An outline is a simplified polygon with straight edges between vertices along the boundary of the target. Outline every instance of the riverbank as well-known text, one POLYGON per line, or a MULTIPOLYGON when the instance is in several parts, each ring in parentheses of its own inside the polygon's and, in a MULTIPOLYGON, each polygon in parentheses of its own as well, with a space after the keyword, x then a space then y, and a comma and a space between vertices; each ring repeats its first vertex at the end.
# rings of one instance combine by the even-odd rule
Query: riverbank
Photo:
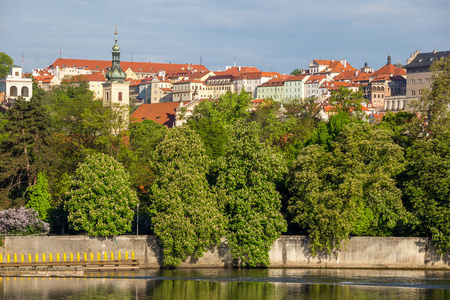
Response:
MULTIPOLYGON (((308 238, 304 236, 281 236, 274 244, 269 254, 272 268, 346 268, 399 269, 450 269, 450 254, 442 255, 438 254, 429 240, 425 238, 385 237, 352 237, 347 244, 342 246, 342 250, 329 255, 320 255, 312 257, 309 250, 308 238)), ((95 258, 98 254, 102 257, 111 253, 133 253, 141 268, 160 268, 162 264, 161 249, 155 236, 120 236, 113 238, 94 238, 83 236, 7 236, 0 251, 4 258, 9 253, 10 257, 31 254, 32 259, 43 254, 56 256, 71 255, 75 256, 79 253, 87 253, 95 258)), ((212 248, 199 259, 188 259, 180 265, 180 268, 222 268, 237 266, 237 262, 233 258, 226 244, 222 242, 220 246, 212 248)))

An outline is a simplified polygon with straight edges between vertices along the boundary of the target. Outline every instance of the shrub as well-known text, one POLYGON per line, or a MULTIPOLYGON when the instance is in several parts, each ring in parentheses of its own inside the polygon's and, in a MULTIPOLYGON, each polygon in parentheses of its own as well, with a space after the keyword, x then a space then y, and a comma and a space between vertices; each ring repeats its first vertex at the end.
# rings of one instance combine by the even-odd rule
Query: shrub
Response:
POLYGON ((25 207, 21 207, 18 209, 13 208, 0 211, 0 234, 10 234, 23 235, 40 234, 42 233, 47 234, 50 229, 49 224, 43 221, 38 218, 38 213, 33 209, 26 209, 25 207))

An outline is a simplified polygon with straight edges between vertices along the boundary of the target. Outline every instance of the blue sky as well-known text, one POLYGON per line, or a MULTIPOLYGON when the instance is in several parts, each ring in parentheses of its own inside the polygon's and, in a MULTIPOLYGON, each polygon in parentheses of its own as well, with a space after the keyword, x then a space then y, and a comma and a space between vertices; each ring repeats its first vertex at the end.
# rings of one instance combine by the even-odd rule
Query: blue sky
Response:
POLYGON ((280 0, 276 1, 256 0, 224 1, 192 0, 41 0, 0 0, 0 52, 5 52, 13 58, 16 64, 22 65, 22 53, 24 57, 23 67, 26 71, 47 66, 59 57, 61 48, 63 58, 111 60, 111 46, 114 42, 114 24, 118 25, 118 36, 122 60, 147 62, 200 63, 200 55, 205 66, 211 70, 223 70, 236 59, 236 65, 256 67, 265 71, 276 71, 289 74, 294 68, 306 68, 313 59, 346 59, 354 67, 361 68, 366 60, 370 67, 377 69, 385 64, 389 51, 394 63, 398 61, 405 65, 407 57, 416 50, 423 52, 450 50, 450 0, 428 0, 318 1, 280 0))

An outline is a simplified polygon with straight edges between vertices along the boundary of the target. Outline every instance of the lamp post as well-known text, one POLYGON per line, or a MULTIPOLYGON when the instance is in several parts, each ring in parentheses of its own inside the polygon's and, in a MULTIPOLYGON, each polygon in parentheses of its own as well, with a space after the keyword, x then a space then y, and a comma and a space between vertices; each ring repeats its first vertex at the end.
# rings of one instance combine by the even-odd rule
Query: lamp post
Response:
POLYGON ((137 214, 136 212, 137 219, 136 226, 137 224, 136 235, 139 235, 139 203, 137 203, 137 214))

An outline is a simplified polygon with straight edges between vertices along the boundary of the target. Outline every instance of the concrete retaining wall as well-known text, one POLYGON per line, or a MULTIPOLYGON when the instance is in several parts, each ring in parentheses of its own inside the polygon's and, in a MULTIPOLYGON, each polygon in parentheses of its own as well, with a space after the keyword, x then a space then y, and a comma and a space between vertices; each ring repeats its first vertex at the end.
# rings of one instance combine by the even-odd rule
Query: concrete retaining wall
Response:
MULTIPOLYGON (((294 268, 311 267, 352 268, 419 268, 432 269, 437 268, 450 269, 450 253, 444 256, 438 255, 428 239, 423 238, 379 237, 352 237, 344 249, 331 255, 323 255, 313 258, 308 249, 308 238, 303 236, 282 236, 274 244, 270 252, 271 267, 290 267, 294 268)), ((113 238, 92 238, 85 236, 27 236, 23 237, 7 236, 3 248, 0 248, 0 254, 15 253, 37 253, 116 252, 134 251, 135 258, 139 260, 141 267, 156 268, 161 267, 161 254, 158 242, 154 236, 121 236, 113 238)), ((188 259, 179 267, 193 267, 197 268, 212 267, 233 267, 235 263, 227 246, 224 242, 221 246, 213 248, 198 259, 188 259)))

